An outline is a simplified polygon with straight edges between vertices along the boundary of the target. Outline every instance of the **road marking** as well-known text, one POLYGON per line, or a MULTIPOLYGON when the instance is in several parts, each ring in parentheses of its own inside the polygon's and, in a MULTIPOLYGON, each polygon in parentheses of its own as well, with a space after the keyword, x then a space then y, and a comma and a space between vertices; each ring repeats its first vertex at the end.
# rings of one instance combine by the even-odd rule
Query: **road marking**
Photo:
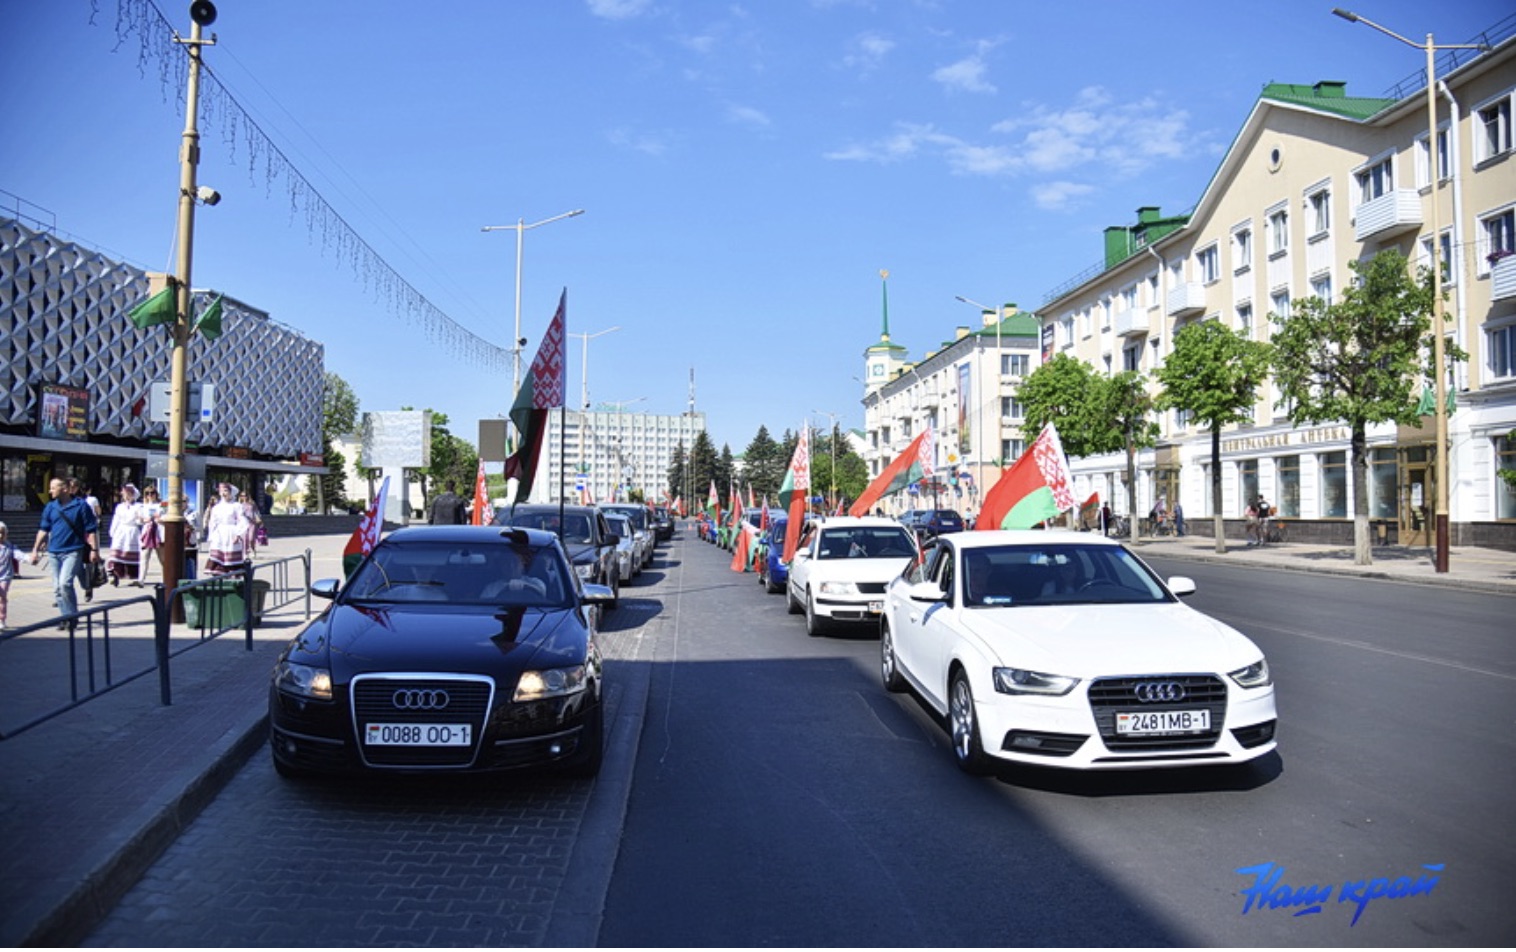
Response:
POLYGON ((1263 628, 1276 632, 1344 647, 1357 648, 1406 660, 1416 661, 1476 674, 1480 674, 1508 681, 1516 681, 1516 674, 1510 674, 1416 653, 1386 648, 1357 640, 1326 636, 1272 625, 1250 619, 1246 624, 1253 629, 1263 628))

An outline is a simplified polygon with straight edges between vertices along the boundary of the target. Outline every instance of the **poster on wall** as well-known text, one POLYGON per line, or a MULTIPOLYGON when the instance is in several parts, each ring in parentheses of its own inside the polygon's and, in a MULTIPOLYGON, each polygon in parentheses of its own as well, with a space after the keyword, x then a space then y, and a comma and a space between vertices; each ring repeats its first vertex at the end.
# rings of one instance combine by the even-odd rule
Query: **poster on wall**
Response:
POLYGON ((55 384, 40 384, 39 389, 39 408, 37 434, 39 438, 85 441, 88 437, 88 414, 89 394, 87 390, 55 384))
POLYGON ((960 457, 966 457, 972 454, 972 441, 973 437, 970 410, 972 397, 971 390, 971 365, 966 362, 958 366, 958 443, 957 452, 960 457))

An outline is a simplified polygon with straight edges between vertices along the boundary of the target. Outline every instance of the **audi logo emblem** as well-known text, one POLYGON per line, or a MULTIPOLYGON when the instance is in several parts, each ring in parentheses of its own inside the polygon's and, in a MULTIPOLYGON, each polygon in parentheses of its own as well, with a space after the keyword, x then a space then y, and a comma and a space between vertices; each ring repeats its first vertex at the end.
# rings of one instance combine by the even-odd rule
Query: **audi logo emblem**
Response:
POLYGON ((1144 703, 1171 703, 1178 702, 1184 699, 1185 693, 1183 686, 1176 682, 1141 682, 1135 686, 1134 691, 1137 701, 1144 703))
POLYGON ((444 690, 436 689, 402 689, 395 692, 392 697, 392 704, 398 710, 440 710, 446 708, 450 700, 448 693, 444 690))

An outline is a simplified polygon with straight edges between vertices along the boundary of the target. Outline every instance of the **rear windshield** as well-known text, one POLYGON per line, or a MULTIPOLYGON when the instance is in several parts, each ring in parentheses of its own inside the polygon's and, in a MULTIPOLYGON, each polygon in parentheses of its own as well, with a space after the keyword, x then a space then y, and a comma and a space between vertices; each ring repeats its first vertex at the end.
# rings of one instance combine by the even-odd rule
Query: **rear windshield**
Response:
POLYGON ((817 548, 817 559, 906 558, 914 556, 916 549, 911 536, 903 527, 891 525, 861 527, 822 529, 817 548))

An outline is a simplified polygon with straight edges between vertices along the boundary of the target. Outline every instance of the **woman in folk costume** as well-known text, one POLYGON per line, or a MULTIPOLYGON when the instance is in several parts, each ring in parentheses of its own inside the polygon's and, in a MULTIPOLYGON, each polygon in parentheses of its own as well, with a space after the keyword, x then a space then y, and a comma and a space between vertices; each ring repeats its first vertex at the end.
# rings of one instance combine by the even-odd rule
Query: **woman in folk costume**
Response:
POLYGON ((165 510, 157 489, 150 485, 143 490, 141 508, 142 523, 140 532, 141 566, 141 580, 146 581, 150 569, 155 558, 162 559, 159 550, 162 542, 160 520, 165 510))
POLYGON ((219 500, 207 510, 205 521, 205 545, 207 549, 205 567, 208 574, 217 575, 242 568, 246 560, 247 541, 251 526, 244 507, 238 500, 234 489, 229 483, 222 483, 218 485, 219 500))
POLYGON ((120 499, 113 511, 110 527, 110 555, 107 561, 107 570, 110 576, 110 584, 114 586, 125 580, 140 587, 140 540, 144 517, 144 510, 136 487, 129 483, 122 486, 119 492, 120 499))

